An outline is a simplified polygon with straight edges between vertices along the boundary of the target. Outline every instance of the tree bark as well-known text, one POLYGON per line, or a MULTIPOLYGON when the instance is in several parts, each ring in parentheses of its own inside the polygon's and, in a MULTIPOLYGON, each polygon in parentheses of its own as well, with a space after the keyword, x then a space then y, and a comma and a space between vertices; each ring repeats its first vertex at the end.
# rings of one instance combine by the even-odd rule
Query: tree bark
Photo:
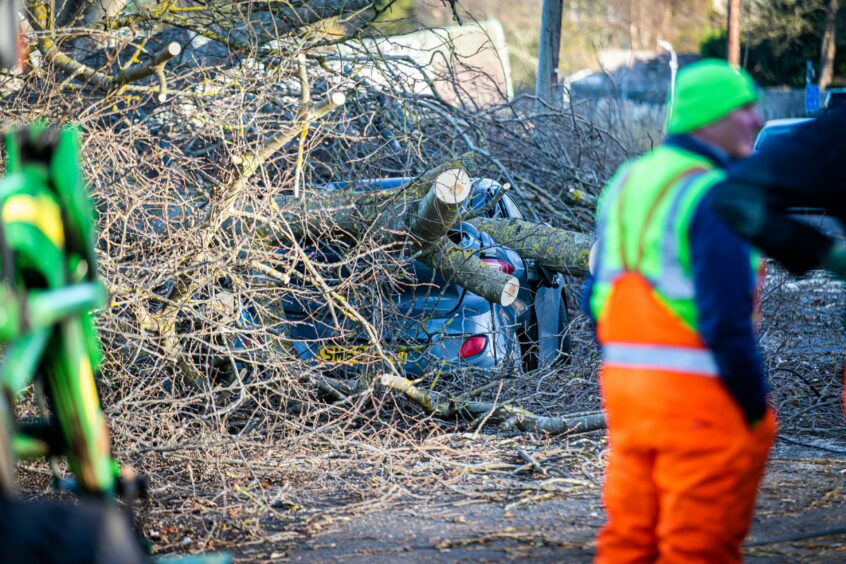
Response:
POLYGON ((590 250, 594 239, 588 235, 516 219, 475 218, 468 222, 487 233, 498 243, 511 248, 518 252, 523 258, 536 260, 539 264, 553 271, 577 275, 587 274, 590 250))
MULTIPOLYGON (((404 187, 388 191, 366 192, 339 191, 314 194, 306 201, 286 197, 277 200, 282 216, 290 227, 294 236, 319 240, 331 231, 354 238, 365 232, 373 234, 381 244, 396 243, 401 246, 410 242, 402 234, 408 233, 419 260, 438 271, 449 280, 494 303, 509 305, 516 299, 519 283, 516 278, 501 272, 484 263, 471 251, 460 248, 445 237, 456 221, 457 204, 447 204, 443 199, 457 199, 454 192, 461 192, 465 173, 452 168, 456 163, 448 162, 404 187)), ((490 235, 498 243, 514 249, 525 258, 536 260, 550 270, 583 276, 588 270, 588 258, 593 239, 586 235, 515 219, 474 218, 470 223, 490 235)))
POLYGON ((292 2, 279 2, 275 3, 278 8, 274 13, 276 19, 281 25, 276 28, 282 33, 290 33, 303 27, 331 17, 348 17, 357 12, 361 12, 375 4, 374 0, 309 0, 298 8, 291 7, 292 2))
POLYGON ((821 47, 819 85, 821 91, 827 89, 831 82, 833 75, 833 70, 836 51, 836 22, 839 5, 838 0, 828 0, 821 47))
POLYGON ((727 61, 733 66, 738 67, 740 64, 740 37, 741 15, 741 0, 729 0, 727 23, 727 61))

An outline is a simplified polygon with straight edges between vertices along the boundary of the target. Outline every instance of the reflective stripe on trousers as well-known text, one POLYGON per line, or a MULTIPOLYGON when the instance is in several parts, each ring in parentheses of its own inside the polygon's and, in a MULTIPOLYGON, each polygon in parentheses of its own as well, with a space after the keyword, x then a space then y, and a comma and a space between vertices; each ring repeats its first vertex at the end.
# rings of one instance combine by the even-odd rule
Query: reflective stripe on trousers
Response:
POLYGON ((644 369, 649 369, 691 374, 712 377, 719 377, 719 371, 713 354, 708 350, 674 346, 647 344, 615 343, 605 343, 602 348, 603 364, 617 368, 644 369))

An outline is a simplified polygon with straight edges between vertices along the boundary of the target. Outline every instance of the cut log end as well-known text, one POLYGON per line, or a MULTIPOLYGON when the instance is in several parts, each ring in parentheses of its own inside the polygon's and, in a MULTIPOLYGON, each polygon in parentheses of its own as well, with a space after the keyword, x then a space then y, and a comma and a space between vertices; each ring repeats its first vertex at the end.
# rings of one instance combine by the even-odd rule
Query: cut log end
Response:
POLYGON ((469 196, 471 189, 471 185, 469 175, 462 169, 452 169, 444 172, 437 176, 434 182, 435 193, 437 198, 442 202, 449 204, 457 204, 462 202, 469 196))
POLYGON ((500 301, 501 306, 509 306, 517 299, 520 287, 518 279, 515 277, 511 277, 504 285, 500 301))
POLYGON ((329 99, 330 103, 334 106, 341 106, 345 103, 346 99, 346 95, 340 92, 335 92, 330 95, 329 99))
POLYGON ((176 42, 171 42, 167 47, 167 52, 170 56, 174 57, 178 56, 181 52, 182 48, 180 44, 176 42))

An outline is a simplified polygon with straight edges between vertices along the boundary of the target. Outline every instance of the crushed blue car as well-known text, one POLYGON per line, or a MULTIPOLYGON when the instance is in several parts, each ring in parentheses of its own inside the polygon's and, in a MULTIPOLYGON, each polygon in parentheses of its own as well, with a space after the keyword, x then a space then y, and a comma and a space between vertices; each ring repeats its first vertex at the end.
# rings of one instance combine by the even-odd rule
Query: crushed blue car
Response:
MULTIPOLYGON (((480 371, 493 372, 509 366, 530 370, 551 364, 569 352, 568 324, 564 277, 523 258, 515 251, 499 244, 488 235, 468 223, 459 223, 448 235, 459 247, 476 251, 481 259, 491 267, 514 276, 520 281, 520 292, 514 303, 508 306, 493 304, 447 280, 420 261, 412 260, 409 269, 413 283, 404 284, 391 295, 388 314, 380 312, 381 343, 398 368, 413 376, 434 372, 480 371)), ((331 372, 361 371, 385 361, 375 353, 364 329, 352 319, 331 315, 324 303, 291 297, 283 299, 284 316, 288 322, 287 336, 300 358, 331 372)), ((467 200, 465 211, 482 211, 490 218, 525 218, 514 199, 506 193, 496 196, 503 187, 490 179, 473 179, 471 196, 467 200)), ((330 245, 305 250, 321 264, 344 264, 342 252, 330 245)), ((362 189, 391 189, 406 183, 409 178, 392 178, 362 183, 362 189)), ((253 309, 243 308, 241 324, 247 328, 258 323, 253 309)), ((328 186, 332 189, 348 188, 347 182, 328 186)))

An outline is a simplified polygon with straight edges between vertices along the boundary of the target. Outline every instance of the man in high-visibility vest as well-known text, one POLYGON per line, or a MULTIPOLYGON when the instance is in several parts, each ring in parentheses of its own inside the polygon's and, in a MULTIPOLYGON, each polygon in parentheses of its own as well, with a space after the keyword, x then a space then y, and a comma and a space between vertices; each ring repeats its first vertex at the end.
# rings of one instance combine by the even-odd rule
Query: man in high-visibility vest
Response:
POLYGON ((597 562, 738 562, 760 480, 775 433, 775 416, 766 403, 767 385, 753 333, 754 297, 759 284, 759 258, 717 218, 708 202, 710 187, 724 177, 724 169, 731 161, 749 155, 762 120, 755 108, 757 92, 750 76, 720 60, 704 60, 684 68, 678 75, 666 141, 651 152, 622 166, 604 189, 597 213, 598 238, 594 277, 588 289, 590 310, 597 323, 597 336, 602 347, 601 390, 608 423, 609 456, 603 496, 609 520, 598 536, 597 562))

